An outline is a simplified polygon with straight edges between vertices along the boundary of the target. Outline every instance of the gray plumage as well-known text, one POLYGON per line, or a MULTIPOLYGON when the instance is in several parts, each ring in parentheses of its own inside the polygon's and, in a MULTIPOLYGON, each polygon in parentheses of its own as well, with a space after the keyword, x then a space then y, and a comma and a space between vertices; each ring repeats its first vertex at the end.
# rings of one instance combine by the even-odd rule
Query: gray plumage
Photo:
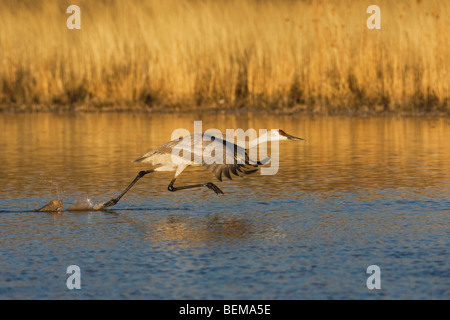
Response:
POLYGON ((253 173, 257 171, 257 166, 263 163, 250 160, 246 149, 226 139, 222 139, 213 135, 202 133, 204 134, 192 134, 181 139, 176 139, 168 142, 138 158, 134 162, 150 163, 154 166, 160 165, 167 169, 181 165, 186 166, 202 166, 211 171, 220 182, 225 177, 231 180, 233 176, 241 176, 253 173), (219 149, 219 153, 215 152, 219 149))
MULTIPOLYGON (((96 210, 104 209, 115 205, 130 189, 137 181, 147 174, 159 171, 176 171, 174 177, 168 186, 168 190, 172 192, 182 190, 203 187, 213 190, 217 194, 224 194, 214 183, 210 182, 181 186, 175 186, 174 184, 177 178, 187 166, 203 166, 212 171, 218 180, 222 181, 223 176, 231 179, 232 175, 239 176, 256 172, 259 165, 265 164, 271 159, 268 158, 262 161, 252 161, 249 157, 247 150, 243 147, 233 142, 234 138, 229 140, 220 138, 216 135, 203 133, 204 134, 195 134, 168 142, 138 158, 134 162, 141 162, 150 164, 157 167, 154 169, 140 171, 136 177, 120 195, 96 207, 96 210)), ((255 146, 263 142, 269 141, 288 140, 304 140, 304 139, 292 136, 279 129, 272 129, 271 131, 249 142, 249 149, 253 151, 255 146)))

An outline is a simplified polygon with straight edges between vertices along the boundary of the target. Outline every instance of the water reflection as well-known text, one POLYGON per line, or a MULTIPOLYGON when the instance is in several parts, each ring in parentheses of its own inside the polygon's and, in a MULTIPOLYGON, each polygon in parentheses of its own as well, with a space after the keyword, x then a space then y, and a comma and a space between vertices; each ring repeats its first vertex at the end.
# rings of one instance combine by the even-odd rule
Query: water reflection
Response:
MULTIPOLYGON (((143 239, 151 243, 168 242, 176 243, 177 247, 191 247, 204 246, 209 244, 228 243, 241 239, 251 237, 253 225, 248 219, 220 215, 202 216, 190 216, 187 212, 182 215, 170 215, 166 218, 140 224, 139 229, 145 234, 143 239)), ((126 221, 131 221, 127 217, 126 221)))
MULTIPOLYGON (((281 128, 297 136, 305 137, 308 142, 300 144, 287 141, 280 143, 280 170, 276 176, 262 176, 240 179, 240 183, 246 182, 241 192, 253 191, 270 186, 274 190, 281 188, 293 192, 314 192, 353 191, 361 188, 374 189, 440 186, 448 190, 450 159, 450 127, 448 119, 390 118, 351 118, 291 116, 275 116, 248 114, 206 114, 183 115, 161 114, 157 115, 139 114, 88 114, 66 115, 44 114, 0 115, 1 176, 1 199, 22 199, 38 197, 47 200, 60 196, 72 199, 86 195, 103 201, 106 194, 115 194, 131 181, 142 166, 131 163, 133 159, 169 140, 173 129, 185 128, 193 132, 193 120, 203 120, 203 129, 216 128, 225 132, 226 128, 260 129, 281 128)), ((147 179, 145 189, 153 195, 168 195, 166 189, 173 173, 160 173, 147 179)), ((180 178, 189 181, 213 178, 212 174, 195 169, 183 174, 180 178)), ((227 189, 227 185, 239 188, 230 182, 224 182, 221 187, 227 189)), ((269 192, 274 197, 279 191, 269 192)), ((137 187, 137 192, 143 192, 143 188, 137 187)))
POLYGON ((127 294, 153 298, 236 298, 236 293, 245 298, 373 298, 365 291, 361 293, 361 282, 353 275, 362 274, 370 263, 382 263, 395 280, 392 286, 384 291, 386 296, 397 298, 414 293, 413 297, 429 297, 426 292, 437 292, 437 297, 449 296, 445 285, 448 239, 448 223, 450 184, 450 119, 390 118, 354 118, 236 114, 151 115, 147 114, 40 114, 0 115, 0 214, 3 222, 0 232, 1 262, 0 297, 61 297, 60 282, 41 277, 42 270, 51 275, 59 268, 65 278, 65 268, 75 260, 86 268, 87 297, 117 298, 127 294), (280 168, 275 176, 254 175, 217 183, 212 173, 201 168, 189 168, 178 178, 180 185, 213 181, 225 192, 221 197, 204 188, 172 193, 166 190, 174 172, 164 172, 147 175, 110 211, 65 211, 59 215, 30 211, 60 197, 66 208, 89 201, 98 204, 118 195, 145 166, 130 162, 170 139, 172 131, 178 128, 193 130, 194 120, 203 120, 203 128, 282 129, 293 135, 306 138, 306 143, 280 142, 280 168), (28 281, 36 285, 22 291, 19 287, 28 281), (418 269, 430 272, 413 275, 418 269))

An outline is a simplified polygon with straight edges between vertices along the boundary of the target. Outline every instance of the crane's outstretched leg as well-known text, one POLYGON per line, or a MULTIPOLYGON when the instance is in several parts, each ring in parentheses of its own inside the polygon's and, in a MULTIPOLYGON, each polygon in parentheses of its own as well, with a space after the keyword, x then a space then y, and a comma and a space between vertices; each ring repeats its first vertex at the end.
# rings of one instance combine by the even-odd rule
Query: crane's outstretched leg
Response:
POLYGON ((105 208, 110 207, 116 204, 129 190, 136 182, 146 174, 154 172, 156 170, 148 170, 146 171, 140 171, 136 177, 124 191, 117 197, 112 199, 107 202, 102 204, 95 208, 96 210, 100 210, 105 208))
POLYGON ((210 182, 202 184, 190 185, 186 186, 176 187, 173 186, 176 179, 176 176, 170 183, 168 187, 168 190, 172 192, 180 190, 188 189, 193 188, 202 187, 206 187, 212 190, 217 194, 223 194, 223 192, 214 184, 210 182))

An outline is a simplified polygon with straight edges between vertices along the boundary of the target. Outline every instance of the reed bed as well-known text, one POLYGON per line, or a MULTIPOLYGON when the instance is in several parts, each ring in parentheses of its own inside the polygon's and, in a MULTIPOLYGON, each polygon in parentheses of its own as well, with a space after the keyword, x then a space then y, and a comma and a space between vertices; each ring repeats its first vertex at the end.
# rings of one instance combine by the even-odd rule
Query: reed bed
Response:
POLYGON ((335 112, 376 111, 409 112, 450 111, 450 38, 448 30, 450 23, 450 2, 437 0, 381 0, 376 3, 381 9, 381 30, 369 30, 366 25, 368 7, 374 1, 356 0, 298 1, 240 0, 150 0, 85 1, 0 0, 0 103, 4 110, 20 110, 38 106, 51 106, 55 109, 63 109, 69 106, 93 110, 129 106, 144 110, 172 110, 249 108, 271 110, 300 110, 331 113, 335 112), (81 30, 68 30, 66 7, 76 3, 81 9, 81 30))

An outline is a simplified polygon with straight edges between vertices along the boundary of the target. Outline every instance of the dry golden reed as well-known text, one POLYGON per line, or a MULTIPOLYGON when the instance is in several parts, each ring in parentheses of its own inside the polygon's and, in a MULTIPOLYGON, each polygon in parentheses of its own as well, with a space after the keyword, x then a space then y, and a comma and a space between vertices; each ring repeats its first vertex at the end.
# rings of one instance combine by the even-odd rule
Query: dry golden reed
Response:
POLYGON ((97 108, 106 105, 131 105, 150 109, 170 107, 185 110, 197 107, 226 109, 236 107, 333 112, 340 111, 450 111, 450 35, 450 2, 439 0, 381 0, 376 3, 381 9, 381 30, 369 30, 366 25, 368 5, 374 4, 372 0, 285 1, 253 0, 149 0, 85 1, 0 0, 0 104, 4 106, 43 105, 57 106, 82 105, 97 108), (81 30, 68 30, 66 7, 76 3, 81 9, 81 30))

